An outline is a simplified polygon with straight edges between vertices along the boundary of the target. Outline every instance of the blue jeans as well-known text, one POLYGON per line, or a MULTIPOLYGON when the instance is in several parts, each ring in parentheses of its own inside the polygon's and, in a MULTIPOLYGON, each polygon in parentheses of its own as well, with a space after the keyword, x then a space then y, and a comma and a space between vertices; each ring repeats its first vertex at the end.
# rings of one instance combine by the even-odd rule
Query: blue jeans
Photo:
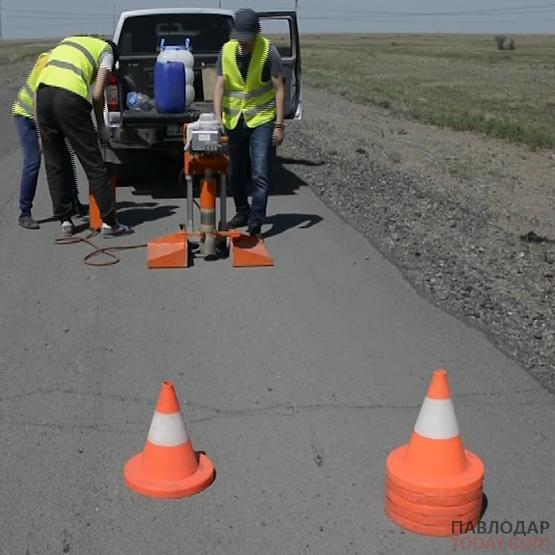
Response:
MULTIPOLYGON (((41 154, 39 145, 37 128, 33 119, 22 116, 16 115, 14 117, 17 130, 23 150, 23 169, 21 178, 19 206, 21 215, 26 215, 30 216, 33 202, 35 195, 41 162, 41 154)), ((76 202, 78 195, 77 184, 72 156, 68 150, 65 164, 72 168, 68 175, 68 186, 72 192, 72 197, 76 202)))
POLYGON ((270 181, 269 177, 272 154, 272 137, 274 125, 270 122, 251 129, 245 123, 242 117, 234 130, 226 130, 229 138, 230 172, 230 184, 233 194, 237 213, 248 215, 248 229, 259 227, 265 221, 268 196, 270 189, 270 181), (252 185, 252 199, 250 209, 248 204, 247 187, 249 177, 252 185), (249 164, 250 157, 250 177, 248 174, 249 164))
POLYGON ((20 196, 19 203, 21 215, 31 215, 31 211, 36 189, 41 160, 37 130, 34 121, 30 118, 16 115, 14 118, 19 137, 23 150, 23 168, 20 186, 20 196))

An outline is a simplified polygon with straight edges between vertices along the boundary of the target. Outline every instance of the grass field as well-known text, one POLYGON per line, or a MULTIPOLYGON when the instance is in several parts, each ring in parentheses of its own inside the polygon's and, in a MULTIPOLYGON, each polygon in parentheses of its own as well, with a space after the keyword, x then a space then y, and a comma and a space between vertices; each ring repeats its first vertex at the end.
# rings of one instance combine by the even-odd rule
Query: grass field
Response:
MULTIPOLYGON (((305 83, 335 92, 356 102, 377 105, 423 122, 455 129, 474 131, 528 145, 532 149, 555 148, 555 35, 514 36, 517 49, 498 51, 492 35, 374 35, 343 34, 339 35, 301 35, 303 78, 305 83)), ((20 40, 0 42, 0 66, 34 56, 53 45, 56 41, 20 40)))
POLYGON ((516 49, 498 51, 493 36, 455 35, 345 35, 303 35, 301 39, 303 78, 305 83, 332 91, 357 102, 377 105, 430 124, 461 130, 469 130, 525 144, 534 149, 555 147, 555 36, 514 36, 516 49))
POLYGON ((8 40, 0 41, 0 66, 3 65, 16 62, 23 59, 38 56, 38 54, 50 48, 58 42, 54 39, 50 40, 33 40, 8 40))

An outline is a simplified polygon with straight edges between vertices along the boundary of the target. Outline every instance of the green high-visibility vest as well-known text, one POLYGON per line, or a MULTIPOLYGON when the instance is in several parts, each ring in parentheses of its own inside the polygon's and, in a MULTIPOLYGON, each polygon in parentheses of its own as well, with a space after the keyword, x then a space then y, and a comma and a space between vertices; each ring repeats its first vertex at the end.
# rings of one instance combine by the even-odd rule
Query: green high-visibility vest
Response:
POLYGON ((39 78, 39 84, 47 85, 68 90, 87 99, 89 90, 96 77, 102 53, 111 51, 110 45, 102 39, 80 36, 73 36, 65 39, 52 51, 49 59, 39 78))
POLYGON ((246 82, 243 78, 237 63, 237 54, 240 43, 236 40, 230 40, 223 46, 222 61, 222 72, 225 80, 223 100, 223 122, 225 127, 229 129, 235 128, 242 113, 248 127, 253 128, 274 120, 276 116, 276 108, 275 91, 272 81, 262 81, 262 74, 264 66, 269 57, 270 41, 263 37, 257 36, 255 42, 247 74, 246 82))
POLYGON ((28 76, 25 83, 20 89, 14 102, 12 108, 12 115, 16 115, 34 119, 34 97, 38 84, 38 79, 40 74, 48 60, 49 52, 44 52, 39 55, 34 66, 28 76))

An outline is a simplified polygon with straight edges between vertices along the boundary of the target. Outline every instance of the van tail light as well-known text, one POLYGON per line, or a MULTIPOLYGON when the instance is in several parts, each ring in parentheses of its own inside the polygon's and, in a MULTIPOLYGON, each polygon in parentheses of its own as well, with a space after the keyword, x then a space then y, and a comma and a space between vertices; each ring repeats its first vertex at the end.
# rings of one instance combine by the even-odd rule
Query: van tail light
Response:
POLYGON ((117 75, 111 74, 109 78, 109 83, 106 89, 106 100, 107 108, 109 112, 120 112, 119 89, 119 79, 117 75))

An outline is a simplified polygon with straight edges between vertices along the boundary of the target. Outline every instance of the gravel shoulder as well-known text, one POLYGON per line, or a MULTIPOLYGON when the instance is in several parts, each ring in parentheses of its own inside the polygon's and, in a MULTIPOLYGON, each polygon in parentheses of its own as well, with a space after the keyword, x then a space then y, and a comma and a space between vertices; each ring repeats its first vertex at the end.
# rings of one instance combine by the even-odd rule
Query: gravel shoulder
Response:
POLYGON ((476 135, 437 128, 414 122, 380 108, 358 105, 322 90, 305 87, 303 120, 289 125, 286 143, 280 153, 285 163, 331 207, 359 231, 390 260, 399 267, 416 289, 438 306, 483 331, 493 343, 516 360, 551 391, 555 391, 554 285, 555 281, 555 153, 548 151, 532 152, 526 147, 476 135))

